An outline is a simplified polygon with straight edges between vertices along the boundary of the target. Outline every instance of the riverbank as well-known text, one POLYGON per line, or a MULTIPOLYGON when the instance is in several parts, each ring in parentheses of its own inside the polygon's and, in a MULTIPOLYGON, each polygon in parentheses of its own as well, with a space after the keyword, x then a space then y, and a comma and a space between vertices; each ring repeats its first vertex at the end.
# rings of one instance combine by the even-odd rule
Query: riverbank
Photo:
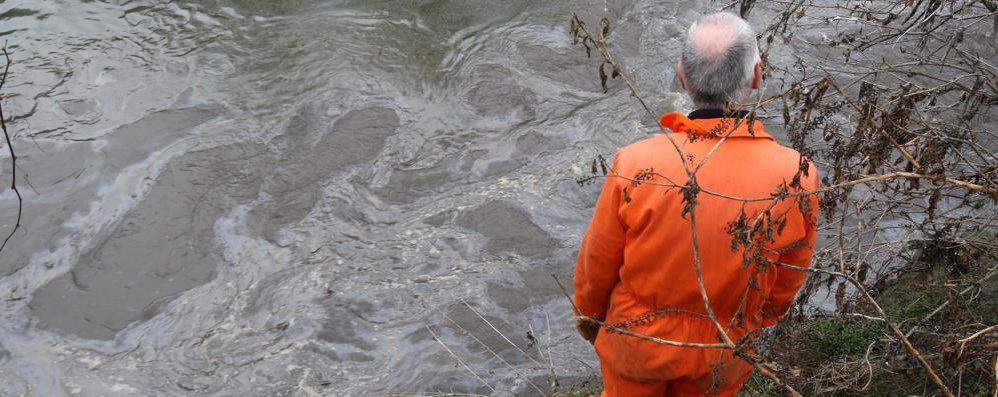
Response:
MULTIPOLYGON (((998 279, 994 276, 998 267, 991 234, 980 234, 943 246, 923 247, 919 259, 875 284, 873 297, 887 314, 887 319, 903 330, 928 363, 939 372, 940 377, 960 396, 992 396, 997 390, 995 370, 998 348, 998 333, 994 327, 998 322, 998 279)), ((939 395, 914 358, 909 355, 874 312, 869 302, 857 297, 845 301, 837 313, 795 318, 784 321, 773 332, 775 337, 767 350, 761 352, 764 360, 775 363, 785 380, 806 395, 868 396, 915 395, 939 395)), ((754 375, 743 390, 742 396, 782 396, 782 392, 766 379, 754 375)))
MULTIPOLYGON (((994 240, 990 234, 978 234, 947 246, 923 248, 917 260, 885 277, 875 285, 873 297, 888 315, 887 319, 904 331, 923 356, 959 396, 992 396, 998 388, 994 371, 998 348, 998 332, 993 326, 998 323, 998 259, 993 248, 994 240)), ((908 354, 868 302, 857 296, 845 299, 837 312, 791 316, 775 327, 765 331, 757 342, 759 358, 785 381, 806 396, 929 396, 940 395, 914 358, 908 354)), ((785 395, 782 388, 755 372, 740 393, 741 397, 773 397, 785 395)), ((561 397, 596 397, 602 389, 596 380, 555 395, 561 397)))

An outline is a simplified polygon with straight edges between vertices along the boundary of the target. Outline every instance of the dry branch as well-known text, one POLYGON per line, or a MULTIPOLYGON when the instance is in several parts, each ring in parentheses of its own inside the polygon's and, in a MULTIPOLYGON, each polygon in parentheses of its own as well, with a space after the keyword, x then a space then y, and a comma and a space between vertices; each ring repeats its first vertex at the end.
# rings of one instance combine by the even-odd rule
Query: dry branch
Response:
POLYGON ((587 57, 591 56, 591 51, 594 47, 603 60, 598 69, 601 85, 605 94, 607 91, 607 76, 603 66, 607 64, 611 66, 611 78, 615 78, 620 77, 628 88, 632 96, 637 99, 642 107, 652 119, 657 119, 657 116, 638 93, 634 85, 624 72, 622 68, 609 51, 606 41, 606 37, 609 33, 610 29, 609 22, 606 18, 601 19, 599 33, 596 40, 585 27, 585 23, 579 18, 577 14, 573 13, 570 28, 570 33, 573 38, 573 43, 581 43, 584 47, 587 53, 587 57))
POLYGON ((495 394, 499 393, 486 381, 477 374, 439 338, 429 325, 425 325, 425 327, 429 332, 435 341, 466 370, 475 378, 495 394))
POLYGON ((13 228, 0 246, 0 253, 4 249, 9 241, 21 226, 21 221, 23 209, 23 199, 20 192, 17 187, 16 182, 17 159, 6 124, 6 117, 3 111, 3 102, 4 98, 2 90, 6 83, 9 75, 9 71, 12 63, 6 46, 2 46, 2 51, 6 63, 3 70, 2 74, 0 74, 0 124, 11 158, 11 188, 17 196, 18 202, 18 208, 16 221, 13 228))
MULTIPOLYGON (((450 316, 443 314, 444 318, 456 328, 473 339, 476 343, 509 368, 519 377, 522 379, 537 391, 542 396, 547 396, 547 394, 538 386, 530 380, 531 379, 514 367, 514 366, 504 359, 490 347, 469 331, 453 320, 450 316)), ((503 338, 508 340, 504 335, 500 334, 503 338)))

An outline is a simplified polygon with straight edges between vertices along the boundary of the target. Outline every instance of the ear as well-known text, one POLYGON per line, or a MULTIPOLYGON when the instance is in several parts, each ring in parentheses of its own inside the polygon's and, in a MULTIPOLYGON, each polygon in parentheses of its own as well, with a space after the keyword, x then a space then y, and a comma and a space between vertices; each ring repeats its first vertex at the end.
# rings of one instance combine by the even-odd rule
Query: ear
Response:
POLYGON ((681 63, 679 63, 677 67, 677 76, 681 87, 684 91, 688 91, 686 85, 683 75, 683 68, 681 63))
POLYGON ((751 85, 751 89, 757 89, 761 86, 762 72, 762 62, 760 61, 755 64, 753 69, 753 73, 754 73, 751 85))

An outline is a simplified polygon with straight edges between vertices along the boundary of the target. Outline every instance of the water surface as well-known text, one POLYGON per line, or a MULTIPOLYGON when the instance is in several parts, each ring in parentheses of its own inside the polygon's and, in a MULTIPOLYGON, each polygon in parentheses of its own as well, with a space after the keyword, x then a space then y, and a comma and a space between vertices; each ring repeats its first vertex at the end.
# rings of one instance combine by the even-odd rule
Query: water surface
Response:
MULTIPOLYGON (((688 106, 676 92, 673 70, 681 31, 706 5, 691 1, 423 1, 243 0, 155 1, 10 0, 0 3, 0 40, 7 41, 15 61, 4 107, 12 118, 26 203, 24 227, 0 256, 0 396, 261 396, 374 395, 445 392, 535 395, 534 386, 551 391, 553 375, 565 386, 595 376, 596 357, 576 333, 568 304, 549 274, 556 273, 568 285, 580 235, 587 222, 597 188, 576 186, 574 171, 594 157, 645 136, 638 126, 652 123, 617 81, 603 95, 593 61, 570 43, 567 23, 573 11, 595 24, 604 15, 614 22, 615 52, 655 108, 665 112, 688 106), (484 387, 454 356, 495 389, 484 387)), ((0 195, 5 230, 12 223, 13 195, 0 195)))

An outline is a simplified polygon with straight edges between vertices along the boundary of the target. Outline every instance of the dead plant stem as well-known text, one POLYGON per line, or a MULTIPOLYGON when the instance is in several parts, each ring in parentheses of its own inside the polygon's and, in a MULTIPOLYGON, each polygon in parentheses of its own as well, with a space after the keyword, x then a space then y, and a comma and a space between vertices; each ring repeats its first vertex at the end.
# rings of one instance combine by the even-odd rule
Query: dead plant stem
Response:
POLYGON ((429 332, 435 341, 436 341, 464 368, 475 378, 481 382, 487 388, 495 394, 499 393, 486 381, 482 378, 476 373, 458 356, 442 341, 432 329, 429 325, 423 325, 429 332))
MULTIPOLYGON (((604 18, 601 22, 607 24, 606 30, 602 26, 595 42, 598 52, 604 60, 610 64, 613 69, 618 71, 619 75, 623 80, 630 91, 632 96, 637 99, 643 108, 651 118, 657 120, 657 115, 651 109, 640 95, 632 82, 623 71, 623 69, 617 62, 609 51, 606 41, 605 32, 609 31, 607 22, 604 18)), ((577 14, 573 13, 573 19, 578 23, 577 27, 588 37, 592 37, 591 33, 585 28, 584 24, 577 14)))
POLYGON ((21 226, 21 222, 23 210, 23 198, 16 184, 17 166, 16 161, 17 159, 7 127, 6 122, 6 117, 3 112, 3 108, 2 103, 4 99, 2 89, 6 83, 11 65, 11 60, 6 46, 2 46, 2 50, 6 63, 2 75, 0 75, 0 125, 11 156, 11 188, 17 196, 18 202, 18 210, 15 224, 13 228, 0 246, 0 253, 4 249, 9 241, 21 226))
POLYGON ((547 396, 547 394, 539 387, 530 380, 530 378, 525 375, 504 359, 490 347, 469 331, 460 325, 449 316, 443 313, 443 317, 448 320, 451 324, 463 333, 470 337, 478 344, 506 366, 512 371, 536 390, 542 396, 547 396))

